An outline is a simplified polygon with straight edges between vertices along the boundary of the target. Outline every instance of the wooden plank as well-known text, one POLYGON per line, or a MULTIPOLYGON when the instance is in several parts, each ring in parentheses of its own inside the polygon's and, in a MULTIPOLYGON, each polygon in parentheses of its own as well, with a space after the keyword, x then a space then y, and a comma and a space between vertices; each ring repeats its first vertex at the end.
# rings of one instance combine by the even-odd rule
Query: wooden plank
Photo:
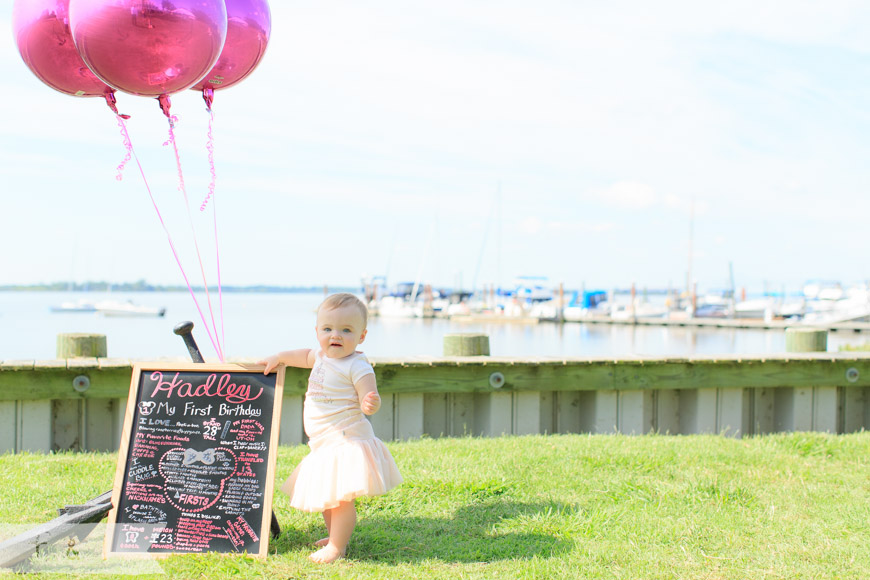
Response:
POLYGON ((8 568, 29 558, 40 549, 73 535, 81 534, 90 529, 82 524, 97 522, 103 518, 111 507, 111 490, 74 509, 70 505, 56 518, 15 537, 11 538, 0 543, 0 567, 8 568))
POLYGON ((27 359, 28 360, 5 360, 0 363, 0 371, 22 371, 33 370, 35 362, 36 361, 27 359))
POLYGON ((117 412, 115 406, 117 399, 87 399, 83 401, 84 419, 83 448, 88 451, 115 451, 116 429, 120 432, 120 425, 116 423, 115 417, 117 412))
POLYGON ((124 421, 126 414, 128 401, 128 397, 127 396, 114 400, 113 431, 113 450, 119 449, 121 440, 124 421))
POLYGON ((732 389, 718 389, 717 396, 717 411, 716 428, 718 433, 732 437, 741 437, 747 434, 750 424, 748 391, 740 388, 732 389))
POLYGON ((475 407, 474 395, 469 393, 450 393, 447 398, 447 411, 448 415, 447 426, 448 430, 447 434, 451 436, 464 436, 473 434, 475 432, 474 417, 474 405, 475 407))
POLYGON ((704 388, 684 391, 681 395, 680 415, 681 432, 685 434, 717 434, 720 428, 718 421, 718 389, 704 388))
POLYGON ((785 432, 795 430, 795 407, 794 403, 795 397, 795 389, 791 388, 774 389, 773 403, 774 413, 774 432, 785 432))
POLYGON ((547 390, 564 391, 601 388, 612 383, 612 370, 607 366, 595 366, 569 367, 564 365, 538 364, 519 364, 515 365, 497 364, 467 364, 444 366, 437 365, 422 367, 412 366, 401 368, 382 369, 378 374, 379 391, 402 393, 411 392, 464 392, 468 393, 493 392, 489 377, 497 371, 503 374, 505 381, 502 391, 536 391, 547 390))
MULTIPOLYGON (((125 369, 129 372, 132 372, 133 362, 128 359, 106 357, 108 358, 99 358, 98 361, 99 368, 104 370, 115 369, 125 369)), ((37 365, 39 365, 41 361, 37 361, 37 365)))
POLYGON ((865 407, 868 403, 868 394, 870 394, 870 389, 864 388, 858 389, 844 389, 844 407, 844 423, 843 428, 845 433, 850 433, 858 431, 865 427, 865 407))
POLYGON ((619 432, 619 415, 618 410, 619 392, 615 390, 599 390, 595 392, 594 406, 595 414, 595 420, 593 432, 599 434, 607 434, 619 432))
POLYGON ((45 400, 39 401, 20 401, 19 408, 17 430, 18 441, 17 450, 36 452, 48 452, 52 450, 52 402, 45 400))
POLYGON ((422 436, 424 431, 424 394, 420 393, 395 394, 395 402, 396 406, 394 432, 394 438, 399 440, 416 439, 422 436))
POLYGON ((751 430, 748 434, 758 435, 775 432, 775 410, 774 406, 775 398, 775 394, 773 389, 753 389, 751 393, 752 419, 751 430))
POLYGON ((542 393, 531 391, 513 393, 513 421, 512 432, 517 435, 534 434, 541 433, 541 397, 542 393))
POLYGON ((67 363, 66 359, 46 359, 44 360, 36 360, 33 365, 33 369, 67 369, 67 363))
POLYGON ((435 438, 449 435, 448 410, 448 393, 423 393, 423 400, 424 413, 423 420, 423 433, 429 436, 435 438))
POLYGON ((304 396, 300 395, 285 395, 282 404, 282 412, 280 420, 280 434, 279 443, 283 445, 294 445, 304 443, 303 412, 303 406, 304 396))
MULTIPOLYGON (((553 432, 562 434, 569 433, 581 433, 584 429, 581 423, 581 396, 586 393, 563 391, 564 392, 557 391, 552 393, 553 418, 553 432)), ((591 429, 587 426, 586 430, 591 429)), ((591 396, 595 393, 589 393, 591 396)))
POLYGON ((55 451, 79 451, 85 449, 82 430, 83 422, 82 400, 59 399, 51 401, 51 434, 52 438, 51 449, 55 451))
POLYGON ((555 433, 555 420, 554 403, 556 396, 553 392, 547 391, 538 392, 539 398, 539 433, 546 434, 550 434, 555 433))
POLYGON ((54 368, 43 368, 27 370, 0 371, 0 401, 23 400, 50 400, 92 398, 121 398, 127 395, 131 373, 131 368, 124 367, 105 369, 94 367, 54 368), (73 387, 73 380, 82 375, 89 379, 90 387, 84 392, 78 392, 73 387))
POLYGON ((80 371, 86 371, 100 368, 99 358, 95 357, 85 357, 81 358, 71 358, 67 359, 67 367, 69 370, 80 371))
POLYGON ((657 433, 666 434, 675 434, 679 433, 679 417, 680 391, 669 389, 656 391, 654 428, 657 433))
POLYGON ((13 401, 2 401, 0 404, 0 453, 13 453, 17 451, 17 427, 18 423, 17 418, 19 402, 13 401))
MULTIPOLYGON (((504 376, 503 391, 561 391, 726 388, 830 387, 859 388, 870 387, 870 357, 859 357, 829 353, 810 353, 776 357, 663 358, 577 359, 488 359, 475 357, 458 360, 440 360, 379 363, 375 368, 380 391, 384 393, 476 393, 493 392, 489 377, 497 371, 504 376)), ((0 367, 0 401, 93 398, 124 398, 127 394, 132 368, 120 362, 108 363, 102 359, 70 359, 66 367, 20 362, 0 367), (84 393, 73 389, 73 380, 80 375, 86 376, 91 384, 84 393)), ((307 388, 308 369, 287 368, 286 395, 303 395, 307 388)))
POLYGON ((792 409, 793 413, 791 431, 813 431, 814 399, 814 390, 811 386, 803 388, 793 388, 793 394, 792 409))
POLYGON ((512 392, 486 392, 477 394, 474 398, 474 435, 493 436, 498 436, 512 433, 513 403, 512 392))
POLYGON ((375 435, 382 440, 391 440, 394 438, 395 422, 395 403, 393 394, 381 393, 382 404, 380 410, 373 415, 367 417, 371 424, 375 435))
POLYGON ((617 423, 619 433, 634 435, 641 435, 646 434, 654 430, 655 426, 653 417, 655 400, 653 391, 624 390, 618 392, 617 423))
POLYGON ((837 387, 815 387, 813 395, 813 430, 818 431, 832 433, 842 432, 843 426, 839 424, 841 420, 841 416, 839 408, 842 403, 840 399, 837 387))

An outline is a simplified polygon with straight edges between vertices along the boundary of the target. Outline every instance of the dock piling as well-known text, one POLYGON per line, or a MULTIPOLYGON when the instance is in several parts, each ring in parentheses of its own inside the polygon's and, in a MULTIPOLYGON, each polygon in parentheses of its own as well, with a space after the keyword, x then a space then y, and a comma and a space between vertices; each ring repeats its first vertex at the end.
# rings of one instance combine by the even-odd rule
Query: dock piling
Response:
POLYGON ((455 333, 445 335, 443 339, 443 352, 444 356, 490 356, 489 336, 487 334, 475 333, 455 333))

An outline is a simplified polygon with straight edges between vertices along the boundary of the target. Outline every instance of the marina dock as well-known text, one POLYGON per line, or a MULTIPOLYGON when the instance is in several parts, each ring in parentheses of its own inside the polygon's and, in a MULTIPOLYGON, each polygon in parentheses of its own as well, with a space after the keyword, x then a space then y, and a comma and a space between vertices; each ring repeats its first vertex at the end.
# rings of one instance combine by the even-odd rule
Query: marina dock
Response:
POLYGON ((550 323, 574 323, 604 325, 627 325, 731 329, 784 330, 788 328, 797 327, 813 328, 833 332, 870 332, 870 322, 836 322, 821 324, 809 324, 791 320, 771 320, 740 318, 689 318, 635 317, 615 318, 603 315, 582 316, 564 320, 549 317, 519 316, 511 316, 499 314, 470 314, 449 317, 451 321, 463 323, 504 323, 527 324, 550 323))
POLYGON ((774 320, 726 318, 691 318, 679 319, 657 318, 635 318, 617 319, 607 316, 589 316, 565 322, 576 322, 590 324, 607 324, 682 327, 755 329, 762 330, 784 330, 791 327, 801 327, 812 328, 834 332, 870 332, 870 323, 864 322, 840 322, 821 324, 809 324, 798 321, 784 320, 774 320))

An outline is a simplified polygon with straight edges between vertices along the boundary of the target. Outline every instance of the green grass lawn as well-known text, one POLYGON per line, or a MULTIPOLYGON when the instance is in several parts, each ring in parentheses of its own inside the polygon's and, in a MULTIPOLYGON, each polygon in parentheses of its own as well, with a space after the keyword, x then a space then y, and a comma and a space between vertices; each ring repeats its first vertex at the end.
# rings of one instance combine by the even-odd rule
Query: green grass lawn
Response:
MULTIPOLYGON (((825 578, 870 579, 870 433, 843 435, 796 433, 739 439, 710 436, 592 436, 580 435, 429 439, 389 444, 406 482, 386 496, 358 500, 359 521, 345 560, 321 567, 308 562, 312 542, 324 535, 321 516, 294 511, 281 493, 276 494, 275 509, 284 533, 270 545, 271 556, 265 561, 222 555, 173 556, 158 563, 167 578, 450 578, 548 578, 703 579, 770 578, 819 580, 825 578)), ((0 455, 0 522, 37 524, 52 519, 58 506, 83 502, 110 488, 116 461, 115 454, 0 455)), ((277 480, 281 482, 308 450, 304 446, 280 448, 277 480)), ((63 546, 44 558, 76 558, 63 546)))

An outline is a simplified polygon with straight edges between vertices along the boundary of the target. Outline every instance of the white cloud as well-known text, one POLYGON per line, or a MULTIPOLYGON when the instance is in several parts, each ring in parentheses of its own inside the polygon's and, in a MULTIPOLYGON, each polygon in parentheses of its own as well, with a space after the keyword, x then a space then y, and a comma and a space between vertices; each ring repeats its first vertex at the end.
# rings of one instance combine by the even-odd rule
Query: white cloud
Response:
POLYGON ((543 225, 540 219, 534 216, 530 216, 523 220, 520 224, 520 229, 523 233, 527 234, 532 235, 539 233, 542 229, 543 225))
POLYGON ((606 188, 593 192, 594 197, 607 204, 628 210, 644 210, 656 204, 659 199, 652 187, 644 183, 629 181, 615 183, 606 188))

